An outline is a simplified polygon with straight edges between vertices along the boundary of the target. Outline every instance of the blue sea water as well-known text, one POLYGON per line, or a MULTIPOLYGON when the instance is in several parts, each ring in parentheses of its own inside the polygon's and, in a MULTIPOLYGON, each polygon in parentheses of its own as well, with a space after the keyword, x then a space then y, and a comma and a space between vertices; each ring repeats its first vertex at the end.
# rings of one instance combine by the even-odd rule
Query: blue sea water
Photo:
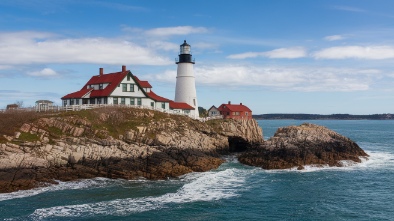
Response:
MULTIPOLYGON (((364 159, 360 164, 347 163, 347 167, 319 167, 307 166, 305 171, 289 170, 267 171, 263 169, 241 165, 233 156, 227 157, 227 162, 215 170, 202 173, 193 173, 174 179, 160 181, 138 180, 129 181, 100 178, 70 182, 62 182, 58 185, 4 194, 0 194, 0 220, 7 220, 204 220, 373 220, 394 220, 394 121, 339 121, 331 120, 319 121, 307 121, 325 126, 356 141, 370 156, 368 160, 364 159)), ((278 127, 300 124, 304 121, 290 120, 263 120, 258 123, 263 127, 265 139, 273 135, 278 127)))

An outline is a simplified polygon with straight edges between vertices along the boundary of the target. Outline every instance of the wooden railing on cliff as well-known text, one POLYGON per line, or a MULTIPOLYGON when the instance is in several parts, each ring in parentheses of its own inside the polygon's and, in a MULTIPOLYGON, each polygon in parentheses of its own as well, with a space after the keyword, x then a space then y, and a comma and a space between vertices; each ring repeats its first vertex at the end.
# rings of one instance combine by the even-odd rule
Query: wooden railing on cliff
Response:
MULTIPOLYGON (((146 109, 158 111, 169 114, 187 116, 193 118, 195 118, 190 115, 176 110, 172 110, 155 107, 140 105, 134 105, 120 104, 116 105, 112 104, 85 104, 81 105, 77 105, 57 106, 51 106, 47 107, 44 109, 39 109, 36 107, 20 108, 12 110, 0 109, 0 112, 9 111, 26 111, 47 112, 53 112, 70 111, 74 111, 87 110, 97 108, 117 107, 126 108, 131 108, 146 109)), ((197 118, 197 120, 199 120, 203 122, 210 120, 217 119, 222 119, 223 117, 221 115, 219 116, 201 118, 197 118)))

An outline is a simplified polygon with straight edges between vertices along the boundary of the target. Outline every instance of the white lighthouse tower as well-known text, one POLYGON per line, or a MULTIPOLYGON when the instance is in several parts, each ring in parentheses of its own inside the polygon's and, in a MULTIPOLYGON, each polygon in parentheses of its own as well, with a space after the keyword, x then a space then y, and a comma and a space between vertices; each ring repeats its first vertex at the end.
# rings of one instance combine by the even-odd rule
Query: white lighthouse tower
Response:
POLYGON ((194 110, 191 110, 190 115, 195 118, 199 118, 198 105, 197 100, 195 83, 195 79, 193 71, 193 66, 195 63, 192 58, 191 51, 191 47, 184 39, 184 43, 180 45, 180 51, 179 58, 176 63, 178 65, 177 70, 176 90, 175 95, 175 102, 182 102, 186 103, 195 108, 194 110))

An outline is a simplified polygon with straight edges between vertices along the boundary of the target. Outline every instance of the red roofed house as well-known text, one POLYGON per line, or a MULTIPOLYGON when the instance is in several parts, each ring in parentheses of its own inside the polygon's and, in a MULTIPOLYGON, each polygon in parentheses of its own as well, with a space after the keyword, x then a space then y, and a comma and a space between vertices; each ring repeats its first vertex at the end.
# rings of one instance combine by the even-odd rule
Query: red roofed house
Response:
POLYGON ((225 119, 230 119, 228 118, 235 119, 252 119, 252 111, 246 106, 241 103, 239 104, 231 104, 231 102, 228 102, 228 104, 223 104, 221 105, 217 108, 220 113, 223 117, 225 119))
POLYGON ((104 104, 125 105, 148 106, 155 108, 161 108, 165 110, 171 110, 171 102, 175 103, 174 110, 183 113, 190 113, 190 108, 194 110, 194 108, 185 103, 174 102, 166 98, 159 96, 152 91, 152 87, 148 81, 142 81, 128 70, 126 70, 126 66, 122 66, 122 71, 113 73, 105 74, 103 72, 103 68, 100 68, 99 75, 94 76, 78 91, 68 94, 61 98, 63 101, 63 106, 73 105, 94 104, 104 104))

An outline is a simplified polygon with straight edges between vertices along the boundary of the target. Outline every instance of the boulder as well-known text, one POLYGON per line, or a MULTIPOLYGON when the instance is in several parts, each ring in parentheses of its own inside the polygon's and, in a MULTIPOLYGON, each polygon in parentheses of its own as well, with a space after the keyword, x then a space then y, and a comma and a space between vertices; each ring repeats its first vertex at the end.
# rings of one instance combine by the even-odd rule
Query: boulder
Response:
POLYGON ((278 129, 274 136, 258 147, 250 149, 239 156, 239 161, 244 164, 261 167, 265 169, 284 169, 297 167, 299 169, 303 169, 305 165, 319 165, 342 166, 341 161, 348 160, 356 162, 361 162, 360 157, 367 157, 368 155, 354 142, 348 138, 337 133, 325 127, 307 123, 297 126, 290 126, 278 129))

